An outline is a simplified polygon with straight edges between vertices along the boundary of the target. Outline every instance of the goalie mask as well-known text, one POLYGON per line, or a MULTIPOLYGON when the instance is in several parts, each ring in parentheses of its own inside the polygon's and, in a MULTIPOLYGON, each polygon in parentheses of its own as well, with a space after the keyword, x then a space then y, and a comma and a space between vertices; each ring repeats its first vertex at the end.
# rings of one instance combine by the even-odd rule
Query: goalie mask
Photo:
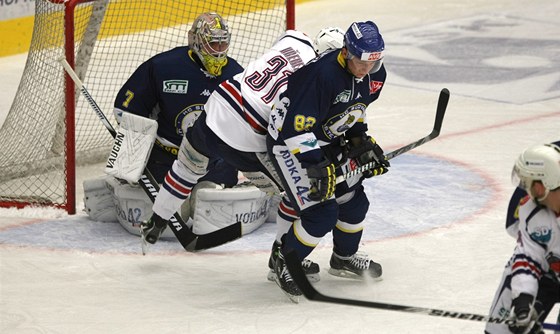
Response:
POLYGON ((344 31, 337 27, 326 27, 328 28, 321 29, 314 39, 313 44, 315 51, 319 54, 323 53, 328 50, 333 50, 342 48, 344 43, 344 31))
POLYGON ((536 200, 542 200, 548 195, 549 191, 560 188, 560 147, 552 144, 545 144, 532 147, 527 149, 520 155, 516 161, 512 171, 512 183, 517 186, 525 190, 532 196, 530 189, 534 181, 540 181, 546 189, 546 193, 542 197, 536 200))
POLYGON ((221 76, 222 69, 227 63, 227 52, 229 48, 231 37, 227 23, 221 16, 213 12, 209 12, 200 15, 195 20, 188 34, 188 38, 189 46, 199 58, 208 73, 214 76, 221 76))
POLYGON ((370 21, 365 22, 356 22, 352 24, 345 34, 344 39, 344 46, 348 52, 346 59, 350 60, 356 58, 358 63, 366 63, 373 66, 369 72, 370 73, 376 73, 381 67, 384 55, 384 42, 376 24, 370 21))

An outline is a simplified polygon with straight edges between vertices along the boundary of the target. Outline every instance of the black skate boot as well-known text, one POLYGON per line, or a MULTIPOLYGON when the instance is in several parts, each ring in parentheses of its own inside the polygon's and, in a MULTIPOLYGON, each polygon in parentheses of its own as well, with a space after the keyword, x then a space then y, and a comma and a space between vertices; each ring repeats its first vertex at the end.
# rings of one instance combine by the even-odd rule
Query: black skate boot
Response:
POLYGON ((279 250, 275 265, 275 281, 277 284, 288 297, 291 301, 295 303, 299 303, 299 297, 302 293, 298 286, 293 280, 289 272, 285 263, 284 258, 281 252, 279 250))
MULTIPOLYGON (((305 273, 308 280, 314 283, 320 281, 320 268, 318 264, 308 259, 304 259, 302 262, 302 267, 305 273)), ((270 281, 275 281, 275 277, 276 275, 274 270, 274 266, 281 245, 278 241, 274 241, 272 248, 271 254, 268 261, 269 271, 266 278, 270 281)))
POLYGON ((359 252, 349 257, 342 257, 333 252, 330 261, 330 266, 329 273, 335 276, 360 279, 370 277, 368 278, 380 279, 382 272, 382 268, 380 264, 370 260, 367 254, 361 253, 359 252))
POLYGON ((160 237, 165 230, 167 226, 167 222, 161 217, 154 213, 147 222, 141 222, 140 229, 142 241, 142 249, 144 256, 147 251, 147 243, 154 244, 158 241, 160 237))

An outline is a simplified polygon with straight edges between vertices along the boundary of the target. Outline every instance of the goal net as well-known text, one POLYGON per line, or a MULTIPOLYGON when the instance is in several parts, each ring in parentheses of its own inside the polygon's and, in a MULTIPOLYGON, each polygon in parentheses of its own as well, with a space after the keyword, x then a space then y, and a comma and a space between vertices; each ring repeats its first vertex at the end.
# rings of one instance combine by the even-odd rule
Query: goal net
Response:
POLYGON ((112 124, 116 126, 112 110, 115 96, 121 86, 141 63, 157 53, 188 43, 188 31, 193 20, 203 12, 215 11, 227 19, 232 35, 229 55, 244 65, 267 49, 286 28, 293 28, 293 0, 197 0, 193 1, 179 0, 36 0, 34 30, 24 71, 13 103, 0 131, 0 206, 48 205, 63 208, 70 213, 75 213, 75 165, 98 163, 107 158, 113 139, 86 101, 65 77, 65 72, 58 60, 64 57, 74 64, 75 71, 112 124))

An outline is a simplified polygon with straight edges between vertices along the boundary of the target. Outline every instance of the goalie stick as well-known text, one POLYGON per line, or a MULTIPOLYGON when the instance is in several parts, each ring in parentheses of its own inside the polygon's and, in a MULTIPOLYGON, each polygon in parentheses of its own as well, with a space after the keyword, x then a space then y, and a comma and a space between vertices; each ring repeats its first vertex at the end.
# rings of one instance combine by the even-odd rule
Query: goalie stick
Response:
MULTIPOLYGON (((194 252, 219 246, 231 241, 238 239, 242 236, 242 225, 240 221, 224 228, 202 235, 198 235, 192 232, 190 228, 185 223, 179 214, 175 213, 168 221, 169 226, 178 240, 186 251, 194 252)), ((114 138, 116 136, 116 132, 112 125, 75 72, 68 63, 65 58, 60 58, 59 61, 81 92, 106 128, 114 138)), ((143 174, 140 179, 140 185, 153 203, 159 191, 159 186, 148 168, 146 167, 143 174)))
MULTIPOLYGON (((507 325, 514 325, 516 320, 510 319, 506 319, 475 314, 438 309, 402 305, 343 298, 328 296, 321 293, 314 288, 307 278, 301 266, 301 262, 298 257, 295 251, 290 251, 284 256, 288 270, 294 281, 298 286, 305 297, 311 301, 324 302, 354 306, 358 306, 379 309, 421 314, 446 318, 450 318, 475 321, 497 323, 503 323, 507 325)), ((543 328, 550 330, 560 330, 560 324, 555 324, 543 323, 543 328)))
MULTIPOLYGON (((436 113, 434 125, 432 132, 428 135, 418 140, 391 152, 385 155, 386 160, 390 160, 423 144, 439 136, 450 95, 448 88, 443 88, 440 93, 436 109, 436 113)), ((364 172, 376 166, 376 162, 372 161, 349 172, 339 176, 335 179, 337 184, 351 177, 364 172)))

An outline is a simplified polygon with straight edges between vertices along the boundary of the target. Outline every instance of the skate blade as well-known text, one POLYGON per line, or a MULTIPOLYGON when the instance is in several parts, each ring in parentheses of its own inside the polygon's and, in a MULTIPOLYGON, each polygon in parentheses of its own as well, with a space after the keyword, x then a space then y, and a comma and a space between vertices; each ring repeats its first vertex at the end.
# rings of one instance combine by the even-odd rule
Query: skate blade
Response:
POLYGON ((274 280, 283 293, 290 299, 290 301, 296 304, 298 304, 300 295, 295 295, 288 292, 283 289, 282 288, 279 281, 278 282, 277 277, 275 277, 274 280))
POLYGON ((148 242, 147 242, 143 233, 141 233, 141 243, 142 255, 145 256, 147 254, 148 250, 148 242))
MULTIPOLYGON (((314 274, 306 274, 307 279, 312 283, 316 283, 320 281, 320 274, 318 273, 314 274)), ((270 269, 267 275, 267 280, 272 282, 275 281, 276 275, 273 269, 270 269)))
POLYGON ((342 269, 338 270, 338 269, 329 268, 328 273, 334 276, 350 279, 359 280, 368 280, 379 281, 383 280, 382 276, 377 277, 365 276, 360 275, 353 273, 353 272, 342 269))

